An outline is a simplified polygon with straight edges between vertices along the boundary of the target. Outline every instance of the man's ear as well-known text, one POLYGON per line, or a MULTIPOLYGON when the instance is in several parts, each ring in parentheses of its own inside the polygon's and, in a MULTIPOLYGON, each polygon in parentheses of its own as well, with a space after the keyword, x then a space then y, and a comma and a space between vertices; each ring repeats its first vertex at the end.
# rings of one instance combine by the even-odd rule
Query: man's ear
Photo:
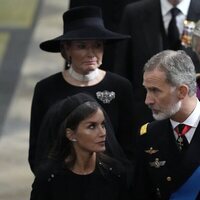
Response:
POLYGON ((74 131, 72 129, 68 128, 66 130, 66 136, 70 141, 75 142, 77 141, 75 137, 74 131))
POLYGON ((179 86, 178 91, 178 96, 180 99, 184 99, 187 94, 188 96, 189 91, 189 87, 185 84, 183 84, 179 86))

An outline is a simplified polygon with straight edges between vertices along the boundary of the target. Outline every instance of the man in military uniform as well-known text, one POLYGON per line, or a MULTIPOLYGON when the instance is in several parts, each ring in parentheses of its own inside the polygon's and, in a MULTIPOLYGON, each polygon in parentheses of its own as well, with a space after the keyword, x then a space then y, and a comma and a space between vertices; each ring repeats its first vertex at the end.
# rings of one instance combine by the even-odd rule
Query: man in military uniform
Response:
POLYGON ((147 90, 145 102, 151 110, 156 121, 142 126, 140 132, 137 151, 136 181, 135 194, 135 199, 140 199, 153 200, 160 199, 164 200, 171 199, 186 199, 191 200, 199 198, 200 184, 200 111, 200 103, 196 96, 196 75, 194 65, 189 57, 182 51, 165 50, 155 55, 145 64, 143 78, 143 85, 147 90))

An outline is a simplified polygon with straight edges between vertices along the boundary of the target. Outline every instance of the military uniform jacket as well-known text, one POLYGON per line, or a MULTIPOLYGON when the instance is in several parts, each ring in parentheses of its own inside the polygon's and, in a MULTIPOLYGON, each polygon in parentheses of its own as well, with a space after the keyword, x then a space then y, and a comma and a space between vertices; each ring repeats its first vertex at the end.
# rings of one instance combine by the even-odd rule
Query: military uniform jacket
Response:
MULTIPOLYGON (((149 108, 144 103, 146 92, 142 85, 143 79, 143 69, 144 65, 152 56, 161 51, 168 48, 168 41, 167 36, 165 32, 161 13, 160 0, 141 0, 141 1, 134 3, 129 4, 125 7, 120 25, 120 32, 131 36, 131 39, 119 42, 116 49, 114 72, 119 74, 129 79, 133 85, 134 99, 134 108, 136 119, 134 123, 136 130, 137 131, 140 126, 145 123, 153 120, 151 112, 149 108)), ((188 13, 187 20, 196 21, 200 18, 200 0, 191 0, 191 1, 188 13)), ((195 57, 188 47, 187 53, 195 57)), ((199 62, 196 67, 196 71, 199 72, 199 62)), ((197 60, 194 62, 198 62, 197 60)))
POLYGON ((136 174, 137 176, 135 192, 136 198, 134 199, 144 199, 153 200, 160 199, 165 200, 169 199, 170 195, 181 187, 193 173, 200 165, 200 125, 198 125, 191 142, 187 150, 184 155, 181 155, 178 149, 172 127, 168 118, 167 120, 157 121, 153 122, 143 129, 139 137, 138 146, 138 160, 136 174))

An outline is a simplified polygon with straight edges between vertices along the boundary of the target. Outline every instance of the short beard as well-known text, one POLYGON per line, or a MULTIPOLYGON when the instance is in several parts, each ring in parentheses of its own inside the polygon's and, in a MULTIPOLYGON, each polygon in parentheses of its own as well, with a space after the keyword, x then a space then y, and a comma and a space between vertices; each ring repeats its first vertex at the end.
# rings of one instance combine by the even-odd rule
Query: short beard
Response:
POLYGON ((153 118, 156 120, 163 120, 169 118, 179 111, 181 107, 182 102, 180 101, 178 101, 178 102, 171 106, 162 112, 158 114, 153 113, 153 118))

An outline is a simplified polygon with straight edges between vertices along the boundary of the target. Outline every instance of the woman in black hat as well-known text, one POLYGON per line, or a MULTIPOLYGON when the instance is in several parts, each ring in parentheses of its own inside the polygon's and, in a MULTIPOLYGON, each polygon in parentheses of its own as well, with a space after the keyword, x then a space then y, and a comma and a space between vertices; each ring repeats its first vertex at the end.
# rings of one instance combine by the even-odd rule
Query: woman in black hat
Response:
POLYGON ((133 152, 133 142, 134 138, 132 133, 134 120, 133 117, 133 96, 131 83, 126 79, 116 74, 99 69, 102 61, 104 44, 111 43, 125 39, 127 39, 129 36, 117 33, 107 30, 104 26, 101 14, 101 10, 98 7, 91 6, 73 8, 63 14, 64 26, 64 31, 63 35, 41 43, 40 48, 45 51, 55 53, 59 51, 67 63, 66 69, 59 73, 53 75, 37 83, 35 88, 32 105, 30 132, 29 161, 33 173, 37 167, 35 162, 42 153, 40 148, 46 140, 47 136, 44 132, 39 135, 39 131, 43 117, 49 108, 58 101, 74 94, 81 92, 85 92, 91 94, 102 106, 106 111, 110 118, 118 141, 129 158, 132 158, 133 152))
POLYGON ((61 101, 50 108, 44 119, 42 126, 41 131, 48 132, 50 136, 56 132, 58 136, 53 145, 48 150, 49 159, 44 162, 41 166, 32 185, 31 200, 60 200, 64 199, 71 200, 81 200, 83 199, 92 200, 96 199, 101 200, 125 200, 129 199, 129 189, 124 169, 124 164, 125 158, 116 140, 112 136, 112 129, 109 128, 109 122, 107 117, 100 105, 90 96, 83 93, 79 93, 61 101), (112 158, 106 155, 104 152, 106 148, 109 148, 112 158))
MULTIPOLYGON (((70 0, 70 2, 69 7, 72 8, 79 6, 86 6, 91 5, 100 7, 102 9, 102 13, 105 27, 106 27, 110 30, 115 31, 119 30, 119 26, 121 19, 122 14, 124 9, 127 4, 139 1, 142 1, 140 0, 70 0)), ((110 70, 108 71, 113 71, 114 69, 113 65, 114 63, 115 48, 117 48, 113 45, 106 45, 105 49, 104 50, 105 54, 103 58, 103 63, 101 67, 101 69, 110 70)))

